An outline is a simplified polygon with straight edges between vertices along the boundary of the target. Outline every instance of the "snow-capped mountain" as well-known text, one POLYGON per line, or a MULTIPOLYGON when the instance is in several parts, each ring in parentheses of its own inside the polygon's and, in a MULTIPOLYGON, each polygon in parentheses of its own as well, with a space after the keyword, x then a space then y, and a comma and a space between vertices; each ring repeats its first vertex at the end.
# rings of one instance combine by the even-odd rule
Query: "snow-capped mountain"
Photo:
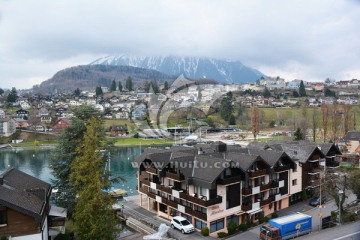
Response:
POLYGON ((219 60, 210 58, 188 57, 164 56, 165 57, 155 56, 157 57, 122 55, 116 55, 100 58, 91 63, 93 65, 97 64, 106 65, 121 65, 152 69, 171 75, 176 76, 183 74, 187 77, 192 78, 204 78, 213 79, 221 83, 231 84, 232 83, 240 83, 253 82, 265 75, 255 69, 250 68, 244 65, 239 61, 219 60))

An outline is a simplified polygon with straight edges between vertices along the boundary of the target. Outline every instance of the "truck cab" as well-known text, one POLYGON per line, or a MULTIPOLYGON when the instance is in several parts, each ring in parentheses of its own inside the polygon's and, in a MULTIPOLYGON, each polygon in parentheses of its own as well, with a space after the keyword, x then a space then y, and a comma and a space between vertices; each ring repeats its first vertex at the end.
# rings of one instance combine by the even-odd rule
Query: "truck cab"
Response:
POLYGON ((281 238, 280 230, 279 229, 268 224, 264 224, 260 229, 260 240, 280 240, 281 238))

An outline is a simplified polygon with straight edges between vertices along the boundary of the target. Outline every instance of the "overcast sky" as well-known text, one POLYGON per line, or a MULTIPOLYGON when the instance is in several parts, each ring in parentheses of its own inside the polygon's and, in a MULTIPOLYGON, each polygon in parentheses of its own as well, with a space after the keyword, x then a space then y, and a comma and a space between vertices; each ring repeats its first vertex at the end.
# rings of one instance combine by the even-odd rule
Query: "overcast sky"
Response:
POLYGON ((87 64, 98 58, 109 55, 122 53, 138 55, 169 55, 211 57, 223 59, 240 60, 243 64, 257 69, 269 76, 281 76, 287 80, 298 79, 321 81, 328 77, 338 80, 356 78, 360 79, 360 1, 347 0, 271 0, 224 1, 198 0, 161 1, 153 0, 132 1, 110 0, 63 0, 59 1, 39 0, 0 0, 0 88, 29 88, 50 78, 59 70, 73 66, 87 64))

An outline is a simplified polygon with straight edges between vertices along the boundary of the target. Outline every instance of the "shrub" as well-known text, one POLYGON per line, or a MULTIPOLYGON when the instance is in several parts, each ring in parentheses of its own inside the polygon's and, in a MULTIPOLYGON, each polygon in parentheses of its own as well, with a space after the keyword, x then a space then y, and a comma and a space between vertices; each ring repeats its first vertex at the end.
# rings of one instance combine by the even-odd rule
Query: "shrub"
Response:
POLYGON ((223 238, 227 236, 227 233, 225 232, 220 232, 216 235, 218 235, 218 238, 223 238))
POLYGON ((1 236, 0 235, 0 240, 7 240, 9 238, 1 236))
POLYGON ((304 201, 308 200, 308 196, 306 190, 303 190, 302 193, 302 200, 304 201))
POLYGON ((70 234, 63 234, 61 233, 57 235, 54 240, 70 240, 71 239, 69 235, 70 234))
POLYGON ((36 140, 34 142, 34 146, 39 146, 40 144, 40 142, 36 140))
POLYGON ((227 223, 228 234, 231 235, 235 233, 237 228, 237 226, 236 222, 232 221, 229 221, 228 225, 227 223))
POLYGON ((270 218, 267 216, 264 217, 264 222, 267 223, 268 222, 270 218))
POLYGON ((243 232, 247 231, 248 227, 247 224, 243 223, 238 226, 238 230, 243 232))
POLYGON ((133 137, 135 138, 139 138, 139 134, 140 133, 136 132, 133 137))
POLYGON ((278 214, 275 212, 271 214, 271 218, 273 219, 278 217, 278 214))
POLYGON ((246 222, 247 228, 250 228, 251 226, 251 221, 249 220, 246 222))
POLYGON ((264 211, 261 211, 259 214, 258 218, 259 220, 259 224, 262 224, 264 221, 264 211))
POLYGON ((209 234, 209 228, 207 227, 205 227, 201 229, 201 234, 204 236, 208 236, 209 234))

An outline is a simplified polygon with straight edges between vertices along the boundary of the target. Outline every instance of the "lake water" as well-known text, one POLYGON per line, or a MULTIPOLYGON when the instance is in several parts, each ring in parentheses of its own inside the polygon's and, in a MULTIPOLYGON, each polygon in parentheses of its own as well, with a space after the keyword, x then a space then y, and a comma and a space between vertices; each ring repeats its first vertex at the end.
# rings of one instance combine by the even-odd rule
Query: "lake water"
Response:
MULTIPOLYGON (((53 176, 50 168, 49 168, 52 149, 0 149, 0 173, 4 172, 9 167, 13 167, 51 184, 51 180, 53 176)), ((136 187, 137 183, 136 176, 136 168, 133 168, 131 162, 137 158, 142 153, 146 147, 134 146, 136 147, 116 147, 111 153, 110 169, 113 177, 118 176, 122 176, 128 181, 124 182, 116 183, 112 186, 116 188, 121 188, 128 191, 128 195, 132 195, 137 194, 136 187)), ((164 148, 164 146, 160 146, 159 148, 164 148)))

